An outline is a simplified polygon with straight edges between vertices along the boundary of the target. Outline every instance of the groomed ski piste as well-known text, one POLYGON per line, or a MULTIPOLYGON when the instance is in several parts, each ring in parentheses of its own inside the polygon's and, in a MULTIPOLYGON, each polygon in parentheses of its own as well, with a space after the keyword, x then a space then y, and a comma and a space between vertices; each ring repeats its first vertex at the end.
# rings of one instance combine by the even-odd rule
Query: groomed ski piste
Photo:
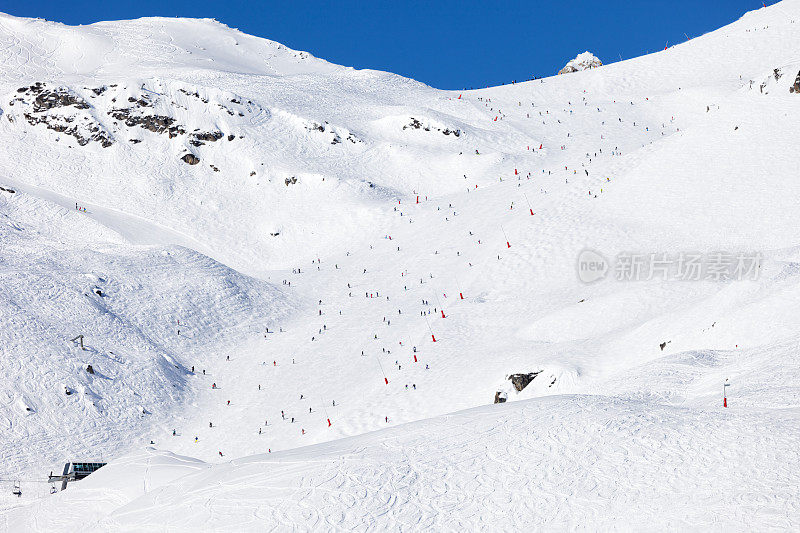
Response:
POLYGON ((800 525, 800 245, 795 222, 800 216, 798 169, 800 94, 790 91, 800 72, 800 0, 784 0, 705 35, 647 56, 559 76, 472 91, 441 91, 393 74, 342 67, 208 20, 150 18, 79 26, 0 15, 0 327, 0 528, 6 531, 521 530, 796 530, 800 525), (627 254, 718 255, 759 259, 748 275, 678 280, 652 271, 630 281, 616 271, 612 260, 627 254), (102 461, 110 464, 54 495, 45 479, 68 461, 102 461), (606 277, 586 284, 578 276, 578 258, 587 253, 608 260, 606 277), (507 377, 513 373, 535 376, 519 393, 507 377))

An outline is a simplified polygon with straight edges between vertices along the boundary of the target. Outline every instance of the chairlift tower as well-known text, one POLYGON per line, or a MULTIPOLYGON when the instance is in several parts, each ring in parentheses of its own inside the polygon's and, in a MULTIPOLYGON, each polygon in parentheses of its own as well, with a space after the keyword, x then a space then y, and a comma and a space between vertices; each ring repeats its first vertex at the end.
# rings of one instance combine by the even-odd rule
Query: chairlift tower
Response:
POLYGON ((86 348, 85 348, 83 343, 84 335, 80 334, 74 338, 69 341, 80 345, 81 350, 87 351, 86 350, 86 348))

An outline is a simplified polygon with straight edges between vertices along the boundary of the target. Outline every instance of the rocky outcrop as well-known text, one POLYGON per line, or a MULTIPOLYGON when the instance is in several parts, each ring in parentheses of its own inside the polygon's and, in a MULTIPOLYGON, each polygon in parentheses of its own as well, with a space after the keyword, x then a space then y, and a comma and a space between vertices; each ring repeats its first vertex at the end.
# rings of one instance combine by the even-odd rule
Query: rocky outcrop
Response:
POLYGON ((193 133, 192 137, 200 141, 215 142, 223 137, 223 133, 218 131, 214 132, 205 132, 193 133))
POLYGON ((356 144, 364 142, 353 133, 342 128, 335 128, 326 121, 323 125, 315 122, 306 123, 305 127, 306 131, 331 134, 331 139, 330 144, 335 145, 342 143, 342 137, 339 133, 346 134, 346 139, 353 144, 356 144))
POLYGON ((558 72, 559 75, 581 71, 599 67, 604 64, 595 56, 587 51, 580 54, 574 59, 568 62, 565 67, 558 72))
POLYGON ((193 154, 189 153, 184 155, 181 159, 186 163, 190 165, 195 165, 199 163, 200 159, 196 156, 193 154))
POLYGON ((160 115, 140 115, 127 108, 115 109, 107 113, 114 118, 123 122, 126 126, 131 127, 137 126, 156 133, 168 133, 169 139, 186 133, 185 129, 179 125, 175 125, 175 119, 171 117, 160 115))
POLYGON ((34 125, 41 124, 53 131, 74 137, 80 146, 84 146, 93 141, 99 142, 104 148, 113 145, 113 140, 110 135, 103 131, 99 125, 90 125, 87 132, 81 131, 78 125, 69 125, 75 119, 67 118, 60 120, 56 118, 46 116, 39 116, 26 113, 24 116, 30 125, 34 125))
POLYGON ((800 72, 798 72, 798 74, 795 80, 793 85, 790 88, 790 93, 800 94, 800 72))
POLYGON ((500 403, 505 403, 507 400, 507 395, 505 392, 499 391, 497 393, 496 391, 494 402, 495 404, 500 403))
MULTIPOLYGON (((8 96, 9 112, 4 114, 9 122, 22 128, 26 123, 73 137, 81 147, 93 141, 108 147, 121 140, 135 145, 144 141, 141 130, 163 134, 190 149, 223 140, 227 136, 228 142, 245 136, 228 131, 224 132, 201 125, 220 121, 230 127, 227 117, 249 118, 250 125, 258 125, 270 119, 270 113, 253 102, 229 93, 221 93, 213 89, 185 86, 176 88, 177 82, 154 81, 133 85, 115 84, 74 87, 38 82, 18 88, 8 96)), ((343 142, 345 135, 335 136, 336 142, 343 142)), ((356 142, 355 138, 347 137, 352 142, 356 142)), ((63 140, 58 135, 54 141, 63 140)))
MULTIPOLYGON (((33 111, 38 113, 44 111, 56 108, 73 106, 77 109, 88 109, 91 107, 83 99, 62 88, 58 88, 54 90, 48 90, 44 88, 44 85, 39 82, 26 90, 36 95, 33 104, 33 111)), ((17 91, 25 91, 24 88, 17 91)))
POLYGON ((529 385, 542 371, 535 372, 522 374, 513 374, 508 376, 508 378, 511 382, 517 392, 521 391, 529 385))
MULTIPOLYGON (((15 97, 9 102, 9 106, 22 107, 22 116, 31 126, 42 125, 50 130, 73 137, 81 147, 93 141, 99 142, 104 148, 113 145, 113 138, 91 114, 86 111, 93 108, 85 100, 65 87, 59 87, 51 88, 43 82, 37 82, 30 86, 17 89, 15 97)), ((10 114, 9 121, 14 122, 10 114)))
POLYGON ((460 129, 440 128, 423 123, 418 119, 410 116, 410 120, 409 124, 404 125, 402 129, 404 130, 409 129, 421 129, 424 131, 438 131, 444 135, 448 136, 452 134, 456 137, 460 137, 461 133, 460 129))

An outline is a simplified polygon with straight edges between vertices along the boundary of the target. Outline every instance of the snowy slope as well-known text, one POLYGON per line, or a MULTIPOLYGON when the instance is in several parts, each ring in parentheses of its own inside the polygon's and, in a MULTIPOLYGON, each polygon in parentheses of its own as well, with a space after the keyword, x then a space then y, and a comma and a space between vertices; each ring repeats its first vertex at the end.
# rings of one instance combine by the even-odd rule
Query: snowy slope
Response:
MULTIPOLYGON (((650 367, 695 387, 695 392, 678 404, 628 396, 568 395, 478 408, 347 439, 273 454, 252 456, 213 466, 150 448, 130 454, 71 489, 8 518, 10 530, 57 531, 81 519, 90 531, 155 529, 236 531, 285 530, 299 524, 313 530, 419 529, 452 530, 570 529, 711 530, 793 529, 800 517, 796 493, 796 473, 800 457, 795 445, 800 434, 799 413, 761 401, 774 374, 761 370, 750 376, 756 387, 737 393, 736 407, 726 412, 708 405, 702 394, 712 392, 697 381, 692 364, 667 357, 650 367)), ((767 353, 751 350, 740 357, 757 368, 775 356, 796 367, 797 356, 777 348, 767 353)), ((721 375, 733 371, 730 356, 698 353, 708 371, 721 375)))
POLYGON ((130 247, 120 236, 82 215, 17 191, 0 196, 0 233, 4 246, 0 274, 2 278, 2 390, 3 456, 10 474, 63 461, 65 450, 75 454, 106 457, 130 444, 119 438, 120 432, 141 433, 187 399, 187 382, 196 353, 225 342, 232 332, 255 320, 285 316, 291 301, 275 287, 235 272, 191 250, 178 247, 130 247), (85 351, 72 339, 83 334, 85 351))
MULTIPOLYGON (((0 443, 6 478, 33 480, 71 458, 117 457, 125 451, 139 450, 54 498, 2 515, 9 529, 64 529, 68 517, 91 512, 96 529, 136 529, 145 519, 180 530, 203 526, 251 529, 288 522, 317 529, 399 525, 474 528, 534 523, 543 527, 644 527, 657 519, 662 528, 796 528, 798 510, 789 494, 797 484, 797 303, 800 296, 796 162, 799 97, 788 92, 800 68, 796 49, 800 0, 784 0, 719 30, 656 54, 564 76, 464 93, 439 91, 389 73, 346 69, 206 20, 146 19, 73 28, 49 22, 0 16, 0 50, 8 69, 0 76, 0 185, 18 191, 3 194, 3 307, 3 417, 10 432, 0 443), (758 279, 729 280, 580 283, 576 274, 576 257, 588 247, 610 258, 621 252, 761 253, 758 279), (539 373, 523 392, 513 391, 506 375, 539 373), (85 330, 91 352, 80 353, 67 340, 85 330), (179 466, 151 481, 148 461, 179 466), (490 404, 501 390, 513 404, 482 407, 450 417, 448 413, 490 404), (228 510, 225 492, 254 502, 228 510), (720 395, 727 378, 732 406, 724 412, 720 395), (90 501, 98 491, 111 491, 103 506, 90 501), (87 376, 86 363, 96 364, 103 376, 87 376), (494 505, 482 505, 481 486, 494 505), (62 384, 81 393, 66 396, 62 384)), ((10 507, 47 493, 48 486, 30 481, 10 507)))

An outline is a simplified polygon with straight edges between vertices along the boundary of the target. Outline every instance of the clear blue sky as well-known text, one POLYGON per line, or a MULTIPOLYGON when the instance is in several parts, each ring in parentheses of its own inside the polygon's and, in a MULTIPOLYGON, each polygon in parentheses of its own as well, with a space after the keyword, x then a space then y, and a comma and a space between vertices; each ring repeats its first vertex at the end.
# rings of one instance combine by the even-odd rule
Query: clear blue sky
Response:
POLYGON ((0 0, 0 10, 16 16, 40 17, 70 24, 86 24, 98 21, 157 16, 209 17, 253 35, 265 37, 339 64, 392 71, 443 89, 484 86, 554 74, 571 58, 588 49, 606 63, 643 54, 686 39, 684 35, 697 36, 738 19, 744 12, 761 7, 761 0, 654 0, 638 2, 607 0, 561 1, 486 1, 416 0, 388 2, 380 0, 283 1, 201 0, 0 0))

